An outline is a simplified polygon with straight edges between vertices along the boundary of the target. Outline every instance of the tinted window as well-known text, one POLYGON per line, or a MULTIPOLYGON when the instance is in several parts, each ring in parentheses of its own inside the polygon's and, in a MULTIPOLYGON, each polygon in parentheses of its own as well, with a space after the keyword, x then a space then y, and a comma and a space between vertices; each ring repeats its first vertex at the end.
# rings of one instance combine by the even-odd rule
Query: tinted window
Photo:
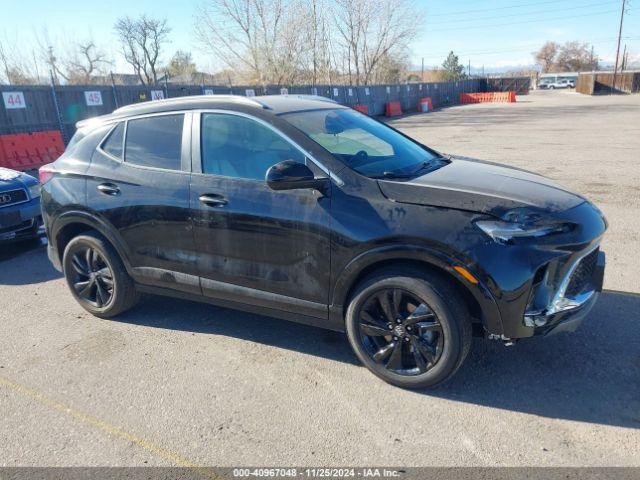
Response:
POLYGON ((281 116, 356 171, 364 175, 375 177, 413 176, 428 168, 435 168, 441 166, 441 161, 437 154, 410 140, 387 126, 351 109, 323 109, 323 110, 289 113, 281 116))
POLYGON ((221 114, 202 114, 202 168, 204 173, 240 178, 258 180, 264 180, 266 172, 273 165, 284 160, 295 160, 301 163, 305 163, 305 156, 296 148, 271 129, 253 120, 242 116, 221 114))
POLYGON ((101 149, 113 156, 117 158, 122 159, 123 140, 124 128, 124 124, 120 122, 112 131, 108 137, 103 143, 101 149))
POLYGON ((134 120, 130 120, 127 125, 126 140, 125 161, 133 164, 166 169, 181 170, 181 145, 184 114, 177 115, 157 116, 134 120))

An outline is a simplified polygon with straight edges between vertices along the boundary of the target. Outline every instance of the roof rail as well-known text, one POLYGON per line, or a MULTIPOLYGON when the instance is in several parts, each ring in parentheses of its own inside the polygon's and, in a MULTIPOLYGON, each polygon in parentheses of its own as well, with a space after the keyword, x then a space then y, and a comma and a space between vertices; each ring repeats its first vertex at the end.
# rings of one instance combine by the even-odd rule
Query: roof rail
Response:
POLYGON ((255 100, 253 100, 249 97, 238 95, 217 94, 213 95, 197 95, 177 97, 160 100, 155 100, 148 102, 135 103, 118 108, 112 113, 122 113, 139 108, 144 105, 157 104, 169 105, 181 103, 191 98, 197 97, 201 98, 202 97, 217 100, 230 100, 261 107, 264 108, 263 104, 255 100))
POLYGON ((294 94, 289 96, 295 96, 299 98, 304 99, 319 101, 323 101, 324 102, 337 104, 338 102, 330 98, 318 95, 304 94, 294 94))
POLYGON ((76 122, 75 126, 77 130, 78 130, 94 125, 98 125, 103 121, 101 117, 89 117, 91 118, 84 119, 77 122, 76 122))

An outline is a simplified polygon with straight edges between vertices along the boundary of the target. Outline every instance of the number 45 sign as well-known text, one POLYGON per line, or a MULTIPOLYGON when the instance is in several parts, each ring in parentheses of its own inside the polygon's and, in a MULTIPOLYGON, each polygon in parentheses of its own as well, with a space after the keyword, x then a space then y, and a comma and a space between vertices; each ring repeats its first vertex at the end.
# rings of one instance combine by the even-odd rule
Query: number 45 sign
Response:
POLYGON ((19 109, 26 108, 26 105, 23 92, 2 92, 3 99, 5 108, 8 109, 19 109))
POLYGON ((84 93, 87 106, 102 106, 103 104, 102 96, 100 91, 85 91, 84 93))

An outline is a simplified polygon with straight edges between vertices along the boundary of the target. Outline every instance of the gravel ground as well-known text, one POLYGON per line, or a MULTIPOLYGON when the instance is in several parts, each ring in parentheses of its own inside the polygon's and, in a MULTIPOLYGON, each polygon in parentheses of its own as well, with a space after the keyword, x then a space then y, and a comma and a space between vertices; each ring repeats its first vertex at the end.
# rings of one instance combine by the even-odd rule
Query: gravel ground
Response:
POLYGON ((547 175, 596 201, 612 224, 604 245, 609 257, 605 292, 584 326, 574 334, 523 342, 512 348, 478 340, 466 365, 450 383, 434 391, 408 392, 384 384, 357 363, 343 335, 272 319, 183 301, 148 297, 142 304, 113 322, 90 317, 73 301, 60 275, 49 266, 42 243, 0 249, 0 404, 0 466, 266 465, 547 466, 640 466, 640 282, 633 279, 640 252, 638 213, 640 205, 640 97, 587 97, 565 92, 541 92, 520 98, 517 104, 464 106, 395 120, 395 126, 443 151, 512 164, 547 175))

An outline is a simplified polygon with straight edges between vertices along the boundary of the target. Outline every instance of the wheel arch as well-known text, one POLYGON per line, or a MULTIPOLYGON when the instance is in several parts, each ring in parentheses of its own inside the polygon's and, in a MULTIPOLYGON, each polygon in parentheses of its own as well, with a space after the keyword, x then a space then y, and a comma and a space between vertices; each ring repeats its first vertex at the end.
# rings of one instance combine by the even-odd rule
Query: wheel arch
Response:
POLYGON ((116 235, 112 233, 112 229, 102 220, 88 212, 80 211, 70 211, 62 214, 57 218, 51 230, 51 235, 53 242, 55 251, 61 263, 65 247, 71 239, 78 235, 91 230, 96 231, 106 239, 116 251, 122 260, 128 273, 132 273, 126 247, 123 241, 116 235))
POLYGON ((477 285, 463 279, 452 267, 465 264, 444 253, 420 246, 402 245, 380 247, 364 252, 352 260, 337 277, 331 294, 330 311, 333 322, 344 322, 344 315, 350 298, 354 290, 361 281, 377 271, 399 266, 407 266, 413 268, 418 268, 438 275, 450 283, 464 298, 472 317, 479 320, 489 333, 502 334, 502 322, 496 302, 487 287, 480 280, 477 285))

